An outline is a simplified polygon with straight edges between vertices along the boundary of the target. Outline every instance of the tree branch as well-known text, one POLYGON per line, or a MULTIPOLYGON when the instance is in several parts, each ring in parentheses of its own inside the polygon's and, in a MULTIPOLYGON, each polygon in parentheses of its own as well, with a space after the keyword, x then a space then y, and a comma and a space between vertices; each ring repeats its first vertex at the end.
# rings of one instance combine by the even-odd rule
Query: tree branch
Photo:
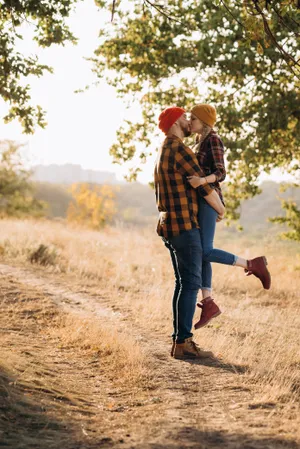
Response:
POLYGON ((240 26, 246 30, 246 28, 243 24, 243 23, 238 20, 232 13, 226 4, 223 0, 220 0, 222 4, 227 11, 230 15, 240 26))
MULTIPOLYGON (((288 29, 296 36, 300 36, 300 33, 296 32, 290 28, 288 24, 287 24, 282 16, 275 6, 271 5, 271 7, 278 17, 281 23, 288 29)), ((300 24, 291 17, 289 15, 288 18, 292 20, 297 26, 300 26, 300 24)))
MULTIPOLYGON (((264 25, 264 29, 266 34, 271 40, 275 46, 277 48, 287 61, 291 61, 296 66, 300 66, 296 60, 290 54, 285 51, 283 47, 279 44, 277 40, 273 34, 270 28, 267 20, 264 13, 263 12, 258 4, 258 0, 253 0, 253 1, 255 8, 259 14, 262 18, 264 25)), ((298 75, 293 71, 294 74, 298 75)))
POLYGON ((112 7, 111 21, 112 23, 114 18, 115 8, 116 0, 113 0, 112 7))
POLYGON ((159 7, 153 3, 149 0, 144 0, 144 4, 147 4, 154 8, 156 10, 165 17, 170 20, 178 23, 182 25, 184 25, 181 21, 171 16, 170 16, 164 12, 162 8, 159 7))

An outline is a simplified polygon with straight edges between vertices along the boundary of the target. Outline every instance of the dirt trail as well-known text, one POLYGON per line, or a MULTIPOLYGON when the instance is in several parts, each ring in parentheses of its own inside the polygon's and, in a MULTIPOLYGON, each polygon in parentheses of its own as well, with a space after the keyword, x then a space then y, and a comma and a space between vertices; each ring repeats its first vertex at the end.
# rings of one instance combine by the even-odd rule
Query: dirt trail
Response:
MULTIPOLYGON (((245 384, 243 379, 244 367, 234 366, 219 360, 199 361, 176 361, 169 356, 170 346, 168 339, 160 335, 152 335, 133 320, 134 311, 129 308, 121 314, 108 307, 108 302, 105 298, 90 296, 76 291, 77 287, 52 275, 38 273, 33 270, 22 269, 0 264, 1 284, 1 299, 4 305, 28 295, 32 298, 41 298, 51 317, 51 304, 62 307, 66 313, 91 317, 106 324, 126 330, 145 346, 153 375, 152 386, 133 394, 132 387, 114 385, 114 375, 109 375, 97 357, 87 361, 69 348, 60 348, 54 337, 45 336, 33 322, 27 319, 20 328, 12 328, 9 323, 3 323, 4 349, 18 354, 18 362, 13 374, 2 372, 0 382, 4 404, 0 409, 0 446, 13 449, 76 448, 140 448, 144 449, 217 448, 229 448, 260 449, 299 448, 299 441, 294 440, 295 430, 292 413, 283 423, 279 415, 279 404, 260 402, 262 391, 257 391, 255 385, 245 384), (13 413, 8 408, 8 400, 16 402, 13 413), (37 433, 43 443, 37 443, 37 433), (49 384, 45 388, 45 378, 49 384)), ((116 300, 113 306, 121 306, 116 300)))

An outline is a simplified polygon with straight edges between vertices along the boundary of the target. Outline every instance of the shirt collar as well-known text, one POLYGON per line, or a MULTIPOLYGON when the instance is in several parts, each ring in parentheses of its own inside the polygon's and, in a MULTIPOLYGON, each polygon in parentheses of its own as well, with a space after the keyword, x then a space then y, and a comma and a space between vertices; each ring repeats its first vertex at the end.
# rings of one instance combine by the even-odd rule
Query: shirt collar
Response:
POLYGON ((170 139, 179 141, 180 143, 184 144, 184 142, 177 136, 173 134, 169 136, 166 136, 166 139, 170 139))

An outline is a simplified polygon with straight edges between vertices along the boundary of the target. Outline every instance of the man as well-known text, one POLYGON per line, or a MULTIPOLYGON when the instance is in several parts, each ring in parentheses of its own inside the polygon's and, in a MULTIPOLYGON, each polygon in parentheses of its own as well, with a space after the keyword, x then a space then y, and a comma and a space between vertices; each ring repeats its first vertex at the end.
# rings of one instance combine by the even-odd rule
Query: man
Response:
POLYGON ((159 219, 157 227, 157 232, 162 238, 170 253, 175 275, 175 287, 172 304, 173 308, 173 343, 171 353, 175 358, 199 358, 212 357, 212 353, 200 349, 193 340, 191 331, 198 291, 202 285, 201 273, 202 269, 202 248, 199 227, 197 219, 198 206, 197 199, 197 193, 203 196, 208 203, 221 215, 224 213, 224 207, 217 193, 207 184, 193 189, 187 180, 188 176, 194 175, 203 176, 194 153, 183 143, 182 139, 190 134, 189 123, 184 109, 177 107, 169 107, 162 112, 159 117, 159 128, 167 135, 159 151, 155 167, 154 177, 156 201, 159 212, 159 219))

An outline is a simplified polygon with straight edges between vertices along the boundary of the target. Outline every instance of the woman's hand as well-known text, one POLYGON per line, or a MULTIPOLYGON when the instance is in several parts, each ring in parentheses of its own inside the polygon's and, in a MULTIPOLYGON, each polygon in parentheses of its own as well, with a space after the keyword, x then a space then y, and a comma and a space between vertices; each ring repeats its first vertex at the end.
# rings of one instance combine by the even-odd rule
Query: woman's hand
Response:
POLYGON ((196 188, 202 185, 207 184, 207 182, 205 178, 203 176, 202 178, 194 175, 192 176, 188 176, 187 179, 189 183, 190 183, 193 188, 196 188))
POLYGON ((225 208, 224 204, 223 204, 220 199, 220 201, 217 208, 215 207, 216 212, 218 213, 217 222, 222 220, 224 218, 225 212, 225 208))
POLYGON ((223 220, 225 213, 221 214, 218 214, 216 221, 217 222, 221 222, 219 221, 223 220))

